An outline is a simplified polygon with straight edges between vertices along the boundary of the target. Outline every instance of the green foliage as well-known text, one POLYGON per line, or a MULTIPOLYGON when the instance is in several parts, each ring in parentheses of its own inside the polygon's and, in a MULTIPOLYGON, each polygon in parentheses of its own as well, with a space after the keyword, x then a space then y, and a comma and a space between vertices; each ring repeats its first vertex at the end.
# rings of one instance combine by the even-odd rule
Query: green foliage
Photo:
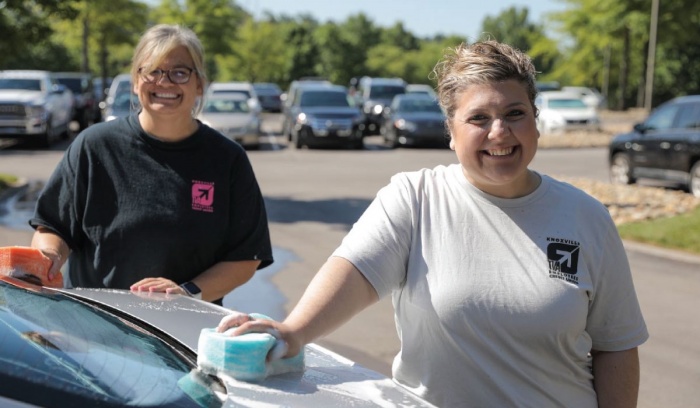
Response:
MULTIPOLYGON (((407 82, 430 83, 430 73, 446 47, 453 47, 466 39, 455 36, 436 35, 432 38, 418 38, 400 21, 389 27, 379 27, 364 13, 353 14, 342 21, 320 23, 309 15, 287 16, 266 12, 262 18, 255 19, 234 0, 171 0, 149 1, 150 7, 140 0, 0 0, 0 68, 45 68, 53 70, 87 70, 102 76, 113 76, 128 69, 134 45, 146 27, 159 23, 177 23, 190 27, 199 35, 207 53, 208 74, 211 80, 273 81, 283 86, 302 76, 322 76, 340 84, 347 84, 351 78, 366 75, 403 77, 407 82)), ((559 0, 567 8, 548 15, 544 23, 532 23, 528 7, 511 7, 483 20, 480 39, 493 38, 516 46, 531 55, 542 80, 558 81, 563 85, 582 85, 596 87, 607 96, 611 107, 621 109, 642 105, 646 78, 652 0, 559 0)), ((678 95, 700 93, 700 72, 694 65, 700 57, 700 45, 693 35, 700 27, 700 3, 696 0, 660 1, 655 67, 653 103, 657 104, 678 95)))
POLYGON ((637 222, 621 225, 617 228, 624 239, 647 243, 663 247, 679 249, 695 253, 700 253, 700 206, 693 211, 689 213, 674 217, 656 219, 651 221, 637 222))

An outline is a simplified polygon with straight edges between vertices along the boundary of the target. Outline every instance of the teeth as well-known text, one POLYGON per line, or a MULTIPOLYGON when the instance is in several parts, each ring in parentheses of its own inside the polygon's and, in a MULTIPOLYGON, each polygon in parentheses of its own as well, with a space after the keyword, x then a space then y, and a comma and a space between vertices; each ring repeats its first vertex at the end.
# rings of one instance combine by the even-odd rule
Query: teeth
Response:
POLYGON ((166 98, 173 99, 177 98, 177 95, 172 93, 155 93, 154 95, 159 98, 166 98))
POLYGON ((489 150, 487 151, 489 155, 494 156, 502 156, 509 155, 513 150, 512 146, 511 148, 502 149, 494 150, 489 150))

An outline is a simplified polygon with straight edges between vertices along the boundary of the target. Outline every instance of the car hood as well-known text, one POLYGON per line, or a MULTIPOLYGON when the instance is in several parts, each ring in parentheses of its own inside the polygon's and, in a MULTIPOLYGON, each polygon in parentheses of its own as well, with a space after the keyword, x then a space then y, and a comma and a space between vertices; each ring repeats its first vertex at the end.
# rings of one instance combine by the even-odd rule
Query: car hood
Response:
MULTIPOLYGON (((219 376, 226 385, 227 393, 226 407, 243 407, 256 406, 275 407, 279 406, 292 407, 366 407, 389 406, 414 407, 434 407, 429 403, 419 398, 380 373, 365 368, 316 344, 310 344, 305 347, 305 371, 271 376, 257 383, 239 381, 224 375, 219 376)), ((111 307, 145 322, 176 338, 195 352, 201 329, 216 327, 223 316, 231 311, 220 306, 183 296, 157 293, 141 294, 124 290, 78 288, 74 289, 54 289, 60 292, 111 307)))
POLYGON ((26 103, 39 102, 45 97, 44 93, 40 91, 18 90, 0 90, 0 102, 3 103, 11 102, 12 103, 26 103))

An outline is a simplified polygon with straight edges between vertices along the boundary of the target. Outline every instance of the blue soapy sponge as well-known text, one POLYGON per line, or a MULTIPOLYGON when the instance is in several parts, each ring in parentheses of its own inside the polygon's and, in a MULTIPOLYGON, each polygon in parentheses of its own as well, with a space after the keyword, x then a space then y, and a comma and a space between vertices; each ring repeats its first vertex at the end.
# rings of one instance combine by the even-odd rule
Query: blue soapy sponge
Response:
MULTIPOLYGON (((266 356, 278 340, 272 335, 265 333, 250 333, 233 337, 225 333, 218 333, 215 329, 207 328, 201 331, 198 342, 198 355, 197 362, 200 369, 209 374, 217 375, 222 374, 230 376, 238 380, 258 382, 264 380, 267 376, 297 371, 304 371, 304 349, 294 357, 266 362, 266 356)), ((269 318, 261 315, 254 315, 254 317, 269 318)))

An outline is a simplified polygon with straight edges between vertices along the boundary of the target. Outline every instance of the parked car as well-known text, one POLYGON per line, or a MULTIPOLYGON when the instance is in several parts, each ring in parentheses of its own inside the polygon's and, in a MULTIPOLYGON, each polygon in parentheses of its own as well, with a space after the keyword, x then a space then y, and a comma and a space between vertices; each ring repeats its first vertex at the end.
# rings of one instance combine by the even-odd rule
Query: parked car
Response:
POLYGON ((253 87, 257 94, 262 110, 268 112, 281 112, 282 108, 282 102, 281 98, 282 92, 281 88, 276 83, 253 83, 253 87))
POLYGON ((63 84, 73 92, 75 99, 74 113, 73 120, 77 121, 81 130, 101 120, 102 115, 99 106, 99 102, 96 98, 93 86, 93 79, 91 73, 75 72, 54 72, 52 75, 58 83, 63 84))
POLYGON ((102 109, 102 114, 106 122, 120 117, 124 117, 139 110, 140 103, 137 96, 133 91, 132 83, 130 74, 120 74, 113 78, 106 99, 99 104, 102 109))
POLYGON ((598 91, 597 89, 593 88, 577 86, 564 86, 561 90, 565 92, 575 93, 582 99, 587 106, 593 107, 599 109, 605 109, 607 106, 607 98, 598 91))
POLYGON ((536 96, 535 104, 539 110, 537 121, 538 130, 544 134, 560 134, 569 131, 575 130, 600 131, 600 119, 597 111, 595 108, 587 106, 584 102, 578 95, 561 91, 548 91, 541 92, 536 96))
POLYGON ((69 126, 73 117, 74 97, 72 92, 64 85, 58 83, 51 75, 50 71, 30 70, 7 70, 0 72, 0 137, 12 137, 44 147, 68 135, 70 130, 69 126))
POLYGON ((155 293, 142 295, 124 290, 88 289, 52 289, 6 276, 0 276, 0 405, 4 407, 174 407, 241 407, 245 406, 286 407, 363 407, 398 406, 427 407, 432 406, 379 373, 364 368, 316 344, 305 346, 305 371, 274 375, 256 383, 237 381, 225 375, 206 375, 197 365, 199 335, 203 329, 214 328, 229 311, 217 305, 184 296, 155 293))
POLYGON ((389 105, 395 96, 406 92, 406 83, 403 79, 397 78, 385 78, 369 77, 365 76, 360 79, 357 90, 355 94, 358 104, 362 107, 365 118, 363 130, 364 135, 370 135, 379 133, 384 118, 383 113, 385 107, 389 105))
POLYGON ((249 149, 255 149, 259 147, 260 143, 261 129, 260 130, 261 122, 259 115, 250 108, 249 103, 249 98, 242 94, 234 93, 220 93, 210 95, 206 100, 202 110, 198 118, 205 124, 217 130, 229 138, 239 143, 249 149))
POLYGON ((435 97, 422 93, 407 93, 395 96, 389 107, 384 110, 385 119, 382 134, 386 145, 393 148, 398 146, 413 145, 436 146, 448 147, 447 133, 445 127, 446 118, 435 97))
POLYGON ((437 94, 432 86, 425 84, 407 84, 405 93, 410 94, 423 94, 428 95, 434 98, 437 98, 437 94))
POLYGON ((246 96, 249 100, 249 105, 251 109, 259 114, 262 110, 261 105, 256 90, 250 82, 213 82, 208 87, 206 96, 222 93, 237 93, 246 96))
POLYGON ((324 78, 310 77, 305 77, 298 80, 292 81, 287 92, 282 94, 281 98, 283 102, 282 107, 283 120, 282 133, 285 136, 291 141, 291 134, 292 126, 295 120, 290 113, 290 108, 295 104, 299 94, 299 90, 304 86, 319 85, 332 85, 332 83, 324 78))
POLYGON ((347 93, 347 88, 339 85, 306 85, 299 88, 298 95, 293 104, 289 109, 289 122, 292 122, 290 140, 296 148, 320 146, 327 146, 348 147, 358 149, 363 149, 363 137, 361 127, 363 120, 362 112, 347 93))
POLYGON ((675 98, 659 106, 641 123, 635 125, 632 132, 616 135, 609 144, 609 161, 611 181, 616 184, 632 184, 641 179, 655 180, 682 186, 695 196, 700 198, 700 94, 675 98))

